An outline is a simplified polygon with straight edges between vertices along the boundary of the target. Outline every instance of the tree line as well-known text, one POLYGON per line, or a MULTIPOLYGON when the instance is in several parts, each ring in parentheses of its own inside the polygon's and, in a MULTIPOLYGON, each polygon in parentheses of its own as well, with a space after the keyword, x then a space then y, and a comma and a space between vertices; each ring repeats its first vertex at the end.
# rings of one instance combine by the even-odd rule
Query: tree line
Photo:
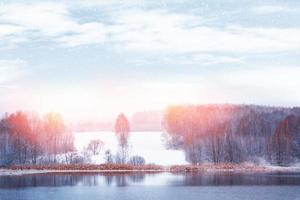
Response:
MULTIPOLYGON (((64 122, 62 116, 56 113, 51 113, 41 117, 36 114, 19 111, 11 114, 5 114, 3 118, 0 121, 0 166, 19 165, 30 164, 34 165, 39 164, 48 164, 65 163, 69 164, 86 163, 91 163, 91 156, 99 155, 102 150, 103 152, 104 142, 96 139, 90 141, 84 149, 80 153, 74 146, 74 137, 72 133, 64 122)), ((128 142, 130 131, 130 125, 128 120, 124 114, 120 114, 117 118, 115 124, 115 134, 119 143, 119 150, 113 155, 109 149, 104 152, 104 159, 106 163, 127 164, 138 165, 145 164, 145 160, 142 156, 135 155, 131 157, 129 155, 128 142)))
POLYGON ((73 136, 64 123, 63 119, 59 114, 53 113, 48 114, 42 117, 32 113, 30 114, 20 111, 12 114, 7 114, 0 120, 0 165, 27 164, 50 163, 58 163, 58 154, 65 154, 74 150, 74 140, 73 136))
POLYGON ((186 160, 192 163, 212 162, 216 163, 227 162, 237 163, 250 161, 251 162, 260 162, 264 161, 279 165, 289 165, 300 161, 300 108, 283 108, 247 105, 180 105, 169 107, 166 111, 163 124, 167 133, 168 146, 172 148, 179 148, 184 150, 186 156, 186 160))

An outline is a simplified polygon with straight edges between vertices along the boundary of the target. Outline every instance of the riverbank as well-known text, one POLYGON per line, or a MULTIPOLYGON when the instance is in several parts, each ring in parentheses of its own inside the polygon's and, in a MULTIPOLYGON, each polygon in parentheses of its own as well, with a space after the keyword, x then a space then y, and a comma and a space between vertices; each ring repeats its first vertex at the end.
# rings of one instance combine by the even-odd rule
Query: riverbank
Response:
POLYGON ((76 164, 68 165, 64 164, 54 165, 18 165, 0 169, 0 176, 15 175, 39 174, 56 173, 128 173, 135 172, 150 173, 161 172, 180 173, 184 173, 211 172, 248 172, 252 173, 269 172, 300 172, 300 166, 283 167, 277 166, 264 166, 251 164, 247 163, 241 164, 231 164, 226 163, 220 164, 216 164, 206 163, 208 164, 190 165, 178 165, 170 166, 148 165, 143 165, 137 166, 125 164, 102 164, 98 165, 90 164, 76 164))

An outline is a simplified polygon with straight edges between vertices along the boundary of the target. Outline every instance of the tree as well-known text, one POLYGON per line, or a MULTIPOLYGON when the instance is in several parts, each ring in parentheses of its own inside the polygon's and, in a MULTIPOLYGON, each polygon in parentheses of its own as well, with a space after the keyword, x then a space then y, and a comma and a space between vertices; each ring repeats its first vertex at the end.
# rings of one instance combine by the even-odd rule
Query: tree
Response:
POLYGON ((122 146, 127 146, 127 140, 129 135, 130 129, 129 123, 127 118, 126 117, 122 112, 117 118, 115 125, 115 132, 118 138, 119 144, 122 146))
POLYGON ((22 164, 31 163, 29 164, 45 163, 50 162, 56 162, 56 154, 61 153, 66 153, 74 151, 74 141, 73 134, 65 128, 62 118, 57 114, 48 114, 43 121, 37 114, 19 111, 11 114, 6 114, 0 122, 0 165, 22 164), (50 155, 54 156, 52 161, 50 159, 50 155), (48 155, 48 161, 44 158, 48 155))
POLYGON ((12 164, 14 158, 13 157, 13 148, 12 141, 13 139, 9 131, 8 125, 9 127, 8 120, 8 115, 6 114, 4 118, 0 121, 0 166, 7 166, 11 164, 12 164))
POLYGON ((279 123, 276 129, 275 134, 271 137, 269 145, 270 150, 271 150, 270 154, 272 162, 278 165, 287 165, 299 159, 300 143, 300 117, 299 117, 292 115, 288 115, 284 120, 279 123))
POLYGON ((7 157, 5 163, 8 164, 23 164, 27 163, 36 164, 38 156, 42 154, 42 147, 40 137, 42 133, 42 123, 39 117, 35 114, 30 114, 19 111, 17 112, 9 115, 7 114, 1 121, 1 127, 2 136, 5 141, 4 145, 0 145, 4 147, 5 153, 3 154, 7 157))
POLYGON ((33 113, 30 115, 29 116, 29 125, 30 129, 29 138, 31 154, 31 163, 33 164, 37 164, 37 160, 38 156, 42 154, 42 139, 41 134, 42 136, 43 126, 42 121, 38 115, 33 113))
POLYGON ((232 162, 236 163, 245 161, 254 162, 259 162, 263 159, 268 160, 279 165, 286 165, 297 162, 300 158, 300 109, 295 109, 270 107, 246 105, 229 105, 193 105, 173 106, 167 109, 164 118, 164 126, 169 137, 167 138, 171 143, 170 147, 181 148, 185 151, 186 160, 194 164, 201 162, 212 162, 216 163, 223 162, 232 162))
POLYGON ((61 144, 60 151, 60 152, 64 154, 65 156, 65 162, 67 163, 71 163, 73 162, 73 158, 77 156, 76 155, 75 149, 76 151, 74 144, 74 140, 75 140, 74 136, 71 131, 66 131, 62 136, 60 139, 61 141, 60 146, 61 144))
POLYGON ((88 145, 87 149, 92 152, 93 155, 98 155, 103 147, 104 145, 104 143, 100 140, 91 140, 88 145))
POLYGON ((129 122, 125 115, 122 112, 117 118, 115 125, 115 132, 119 142, 120 150, 118 154, 119 154, 118 156, 120 160, 120 163, 124 164, 126 162, 128 151, 128 139, 130 131, 130 127, 129 122))
POLYGON ((104 158, 106 163, 110 164, 113 163, 113 157, 110 150, 106 150, 105 153, 105 157, 104 158))
POLYGON ((62 142, 60 140, 62 135, 63 135, 65 130, 65 126, 62 118, 59 114, 55 113, 50 113, 46 115, 44 124, 44 128, 47 135, 48 141, 48 147, 49 159, 51 158, 51 154, 53 158, 52 161, 56 163, 57 161, 57 154, 59 153, 60 149, 59 150, 60 144, 58 143, 62 142))
POLYGON ((14 114, 9 115, 7 120, 8 124, 8 130, 10 134, 13 139, 12 141, 13 149, 13 158, 16 164, 25 164, 28 158, 29 150, 29 143, 30 137, 29 139, 30 129, 29 122, 28 118, 26 114, 20 111, 19 111, 14 114))
POLYGON ((145 163, 145 159, 142 157, 137 155, 132 157, 131 157, 129 161, 130 164, 135 165, 144 165, 145 163))

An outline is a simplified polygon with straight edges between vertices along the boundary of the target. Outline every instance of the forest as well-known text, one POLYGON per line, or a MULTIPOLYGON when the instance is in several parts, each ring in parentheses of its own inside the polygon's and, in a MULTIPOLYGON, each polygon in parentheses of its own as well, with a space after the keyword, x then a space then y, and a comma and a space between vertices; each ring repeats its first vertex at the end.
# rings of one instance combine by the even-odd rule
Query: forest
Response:
POLYGON ((58 154, 65 154, 65 161, 68 163, 71 156, 66 153, 74 151, 74 139, 72 134, 65 124, 61 116, 55 113, 50 113, 43 117, 41 117, 36 114, 30 114, 19 111, 12 114, 7 114, 0 120, 0 165, 5 166, 15 164, 23 164, 54 163, 58 162, 58 154))
POLYGON ((234 163, 249 162, 260 163, 269 163, 284 166, 291 165, 300 161, 300 108, 290 108, 272 107, 249 105, 181 105, 169 107, 165 114, 163 124, 167 134, 169 148, 174 148, 183 149, 185 153, 187 161, 194 164, 206 162, 221 163, 227 162, 234 163))

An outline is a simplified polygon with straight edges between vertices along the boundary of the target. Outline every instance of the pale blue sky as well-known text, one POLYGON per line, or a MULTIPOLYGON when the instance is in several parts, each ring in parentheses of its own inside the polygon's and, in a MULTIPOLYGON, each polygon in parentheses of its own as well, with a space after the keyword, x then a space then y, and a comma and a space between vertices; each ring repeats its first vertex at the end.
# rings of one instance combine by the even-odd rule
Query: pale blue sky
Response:
POLYGON ((62 112, 68 119, 93 118, 111 118, 121 111, 131 113, 139 110, 162 109, 167 105, 177 103, 244 103, 287 106, 300 106, 300 65, 300 2, 295 0, 260 1, 248 0, 204 0, 190 1, 176 0, 154 1, 139 0, 125 1, 92 0, 78 1, 0 1, 0 112, 11 112, 19 109, 42 112, 57 111, 62 112))

